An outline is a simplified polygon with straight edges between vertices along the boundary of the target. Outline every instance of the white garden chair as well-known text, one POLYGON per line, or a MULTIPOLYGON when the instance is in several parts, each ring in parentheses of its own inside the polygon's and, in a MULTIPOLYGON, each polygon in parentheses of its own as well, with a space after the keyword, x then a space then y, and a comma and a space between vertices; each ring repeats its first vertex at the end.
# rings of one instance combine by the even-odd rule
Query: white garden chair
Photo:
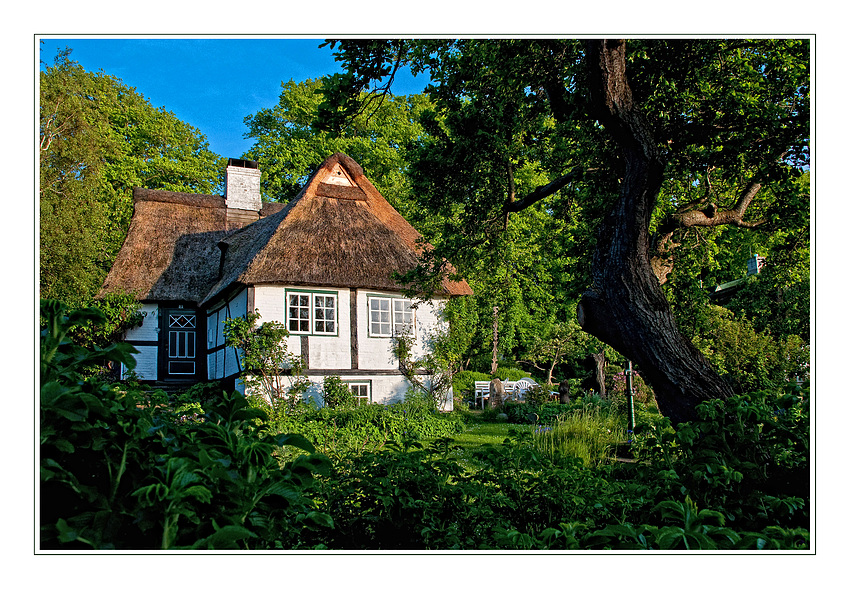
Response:
POLYGON ((513 383, 513 398, 517 401, 524 401, 525 399, 526 391, 532 388, 539 386, 536 382, 527 377, 513 383))

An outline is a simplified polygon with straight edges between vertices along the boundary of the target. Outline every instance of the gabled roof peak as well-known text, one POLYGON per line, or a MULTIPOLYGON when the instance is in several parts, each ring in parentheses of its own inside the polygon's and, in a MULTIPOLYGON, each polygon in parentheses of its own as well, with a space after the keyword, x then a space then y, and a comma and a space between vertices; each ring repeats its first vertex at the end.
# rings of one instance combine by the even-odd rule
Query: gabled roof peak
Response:
MULTIPOLYGON (((104 284, 103 292, 121 289, 138 291, 142 300, 193 300, 205 305, 235 285, 282 284, 398 290, 401 286, 395 278, 416 266, 423 247, 421 236, 386 200, 364 174, 363 168, 345 153, 334 153, 318 167, 299 194, 288 203, 265 203, 256 220, 238 230, 231 226, 223 197, 137 189, 135 193, 135 211, 128 236, 104 284)), ((467 282, 445 279, 442 295, 472 294, 467 282)))

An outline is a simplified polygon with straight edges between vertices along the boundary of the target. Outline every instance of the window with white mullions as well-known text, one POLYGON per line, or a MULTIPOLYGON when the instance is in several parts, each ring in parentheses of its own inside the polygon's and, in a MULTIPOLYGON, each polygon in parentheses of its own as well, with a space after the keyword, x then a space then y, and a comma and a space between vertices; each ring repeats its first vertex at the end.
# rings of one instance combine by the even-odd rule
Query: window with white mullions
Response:
POLYGON ((363 405, 371 402, 370 387, 369 383, 347 383, 354 397, 355 405, 363 405))
POLYGON ((287 329, 291 334, 304 335, 337 335, 337 294, 331 293, 299 292, 288 292, 286 296, 287 316, 287 329))
POLYGON ((287 328, 290 333, 310 333, 310 295, 301 293, 289 293, 287 306, 288 310, 288 319, 287 328))
POLYGON ((415 336, 415 311, 409 299, 376 296, 368 298, 369 306, 369 334, 374 337, 390 337, 405 334, 415 336))
POLYGON ((314 331, 317 333, 331 334, 336 332, 336 296, 320 295, 317 294, 313 296, 314 322, 314 331))
POLYGON ((381 336, 390 337, 392 334, 392 326, 390 317, 391 311, 391 299, 385 298, 369 298, 370 318, 370 334, 374 336, 381 336))
POLYGON ((410 299, 393 299, 393 329, 395 335, 413 335, 413 319, 414 314, 410 299))

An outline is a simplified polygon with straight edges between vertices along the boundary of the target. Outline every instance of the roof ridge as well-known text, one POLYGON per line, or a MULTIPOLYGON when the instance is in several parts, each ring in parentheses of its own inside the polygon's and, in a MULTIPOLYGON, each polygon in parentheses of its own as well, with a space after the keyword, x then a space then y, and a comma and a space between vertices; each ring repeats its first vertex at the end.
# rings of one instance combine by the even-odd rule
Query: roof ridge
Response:
POLYGON ((144 201, 161 202, 208 208, 226 208, 225 200, 223 196, 215 195, 183 192, 135 187, 133 190, 133 197, 134 203, 144 201))

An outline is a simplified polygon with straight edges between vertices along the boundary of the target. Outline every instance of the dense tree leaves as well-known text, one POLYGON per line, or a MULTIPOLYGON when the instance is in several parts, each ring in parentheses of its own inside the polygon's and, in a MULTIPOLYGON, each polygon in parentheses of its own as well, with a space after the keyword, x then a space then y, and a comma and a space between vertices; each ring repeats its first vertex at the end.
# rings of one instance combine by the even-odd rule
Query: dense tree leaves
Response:
MULTIPOLYGON (((676 266, 677 250, 699 238, 696 229, 710 229, 720 239, 719 227, 805 233, 808 223, 807 191, 796 179, 808 166, 809 48, 806 40, 644 40, 625 43, 529 40, 344 41, 334 45, 347 72, 331 78, 322 114, 328 127, 340 129, 346 116, 365 107, 360 95, 374 79, 384 81, 399 62, 428 71, 434 83, 428 90, 436 107, 425 123, 430 135, 422 141, 411 171, 424 208, 444 220, 447 229, 433 254, 459 260, 481 258, 484 250, 503 252, 517 212, 543 204, 542 212, 576 228, 569 232, 580 244, 575 261, 590 271, 556 294, 555 300, 568 301, 578 289, 586 287, 579 310, 583 327, 640 364, 656 389, 662 409, 674 419, 692 418, 699 399, 729 395, 731 390, 679 331, 660 286, 676 266)), ((696 263, 686 265, 686 276, 705 274, 696 263)), ((666 293, 675 297, 678 283, 691 290, 693 280, 675 283, 666 293)), ((728 263, 714 255, 707 269, 728 263)), ((746 240, 730 239, 743 252, 746 240)), ((372 98, 386 91, 385 85, 376 87, 372 98)))
POLYGON ((257 141, 245 157, 259 161, 263 173, 262 184, 263 195, 266 200, 287 202, 298 193, 314 170, 328 157, 336 152, 343 152, 355 159, 385 197, 395 206, 404 212, 409 185, 405 172, 408 166, 407 151, 411 143, 424 132, 417 118, 429 102, 423 95, 389 97, 373 111, 357 116, 343 133, 335 134, 312 128, 321 101, 322 80, 296 81, 281 83, 282 89, 278 104, 272 108, 264 109, 244 119, 248 129, 246 136, 257 141))
POLYGON ((88 72, 68 57, 70 49, 58 54, 54 64, 45 68, 40 75, 40 284, 42 296, 56 298, 73 305, 80 305, 94 297, 124 238, 132 212, 132 190, 135 186, 191 192, 212 193, 220 186, 224 160, 209 150, 205 137, 196 129, 180 121, 170 112, 153 107, 143 96, 113 76, 88 72))

